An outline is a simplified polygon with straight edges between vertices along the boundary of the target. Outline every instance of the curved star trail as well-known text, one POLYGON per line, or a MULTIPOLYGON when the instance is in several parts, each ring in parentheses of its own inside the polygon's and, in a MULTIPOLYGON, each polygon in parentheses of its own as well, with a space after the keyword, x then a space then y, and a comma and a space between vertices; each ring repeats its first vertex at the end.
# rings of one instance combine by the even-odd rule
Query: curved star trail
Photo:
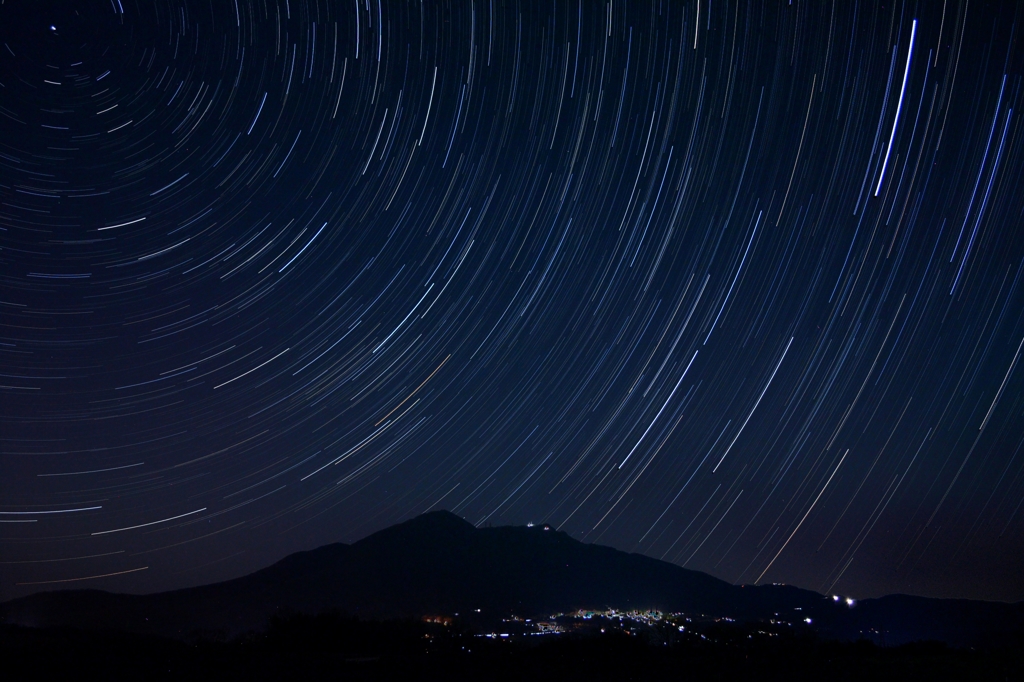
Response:
POLYGON ((1015 3, 914 3, 560 2, 553 3, 278 0, 42 3, 8 1, 0 9, 0 595, 7 598, 55 583, 140 592, 207 582, 254 570, 290 552, 365 534, 427 510, 448 508, 481 525, 548 521, 577 537, 655 556, 737 582, 774 581, 861 596, 898 592, 1021 600, 1024 547, 1024 346, 1020 6, 1015 3))

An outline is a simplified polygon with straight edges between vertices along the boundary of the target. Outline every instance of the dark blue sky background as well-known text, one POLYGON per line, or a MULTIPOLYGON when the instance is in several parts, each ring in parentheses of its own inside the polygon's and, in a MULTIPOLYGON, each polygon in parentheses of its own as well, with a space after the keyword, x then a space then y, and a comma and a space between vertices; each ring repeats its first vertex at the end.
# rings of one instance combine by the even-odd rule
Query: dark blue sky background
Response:
POLYGON ((1024 367, 1020 5, 1014 3, 461 2, 439 3, 304 0, 8 2, 0 6, 0 547, 0 598, 66 586, 145 592, 218 580, 251 571, 296 550, 358 537, 427 510, 447 508, 478 524, 550 522, 576 537, 658 557, 735 582, 774 581, 861 597, 891 593, 1024 600, 1024 367))

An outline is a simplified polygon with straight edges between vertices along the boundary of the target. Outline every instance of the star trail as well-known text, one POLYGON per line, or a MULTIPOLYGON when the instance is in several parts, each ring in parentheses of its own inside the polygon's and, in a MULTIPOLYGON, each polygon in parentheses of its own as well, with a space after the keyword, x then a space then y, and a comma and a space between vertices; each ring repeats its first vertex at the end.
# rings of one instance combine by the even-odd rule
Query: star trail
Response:
POLYGON ((447 508, 478 525, 548 522, 580 539, 647 554, 738 583, 781 582, 860 598, 894 592, 1008 600, 1024 600, 1024 273, 1021 6, 1013 2, 508 1, 118 0, 49 3, 3 0, 0 14, 0 598, 63 586, 142 592, 212 582, 255 570, 294 551, 355 538, 426 511, 447 508))

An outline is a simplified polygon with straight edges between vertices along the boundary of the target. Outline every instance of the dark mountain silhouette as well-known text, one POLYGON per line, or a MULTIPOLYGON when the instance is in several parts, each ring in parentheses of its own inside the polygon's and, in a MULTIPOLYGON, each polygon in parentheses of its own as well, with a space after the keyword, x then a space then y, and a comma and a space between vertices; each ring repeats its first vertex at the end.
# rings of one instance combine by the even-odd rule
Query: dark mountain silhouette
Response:
POLYGON ((0 622, 37 627, 67 626, 177 637, 206 633, 234 634, 262 628, 273 615, 333 610, 364 618, 395 618, 459 614, 498 618, 512 614, 531 617, 582 609, 648 609, 736 619, 778 619, 798 623, 810 617, 813 627, 825 636, 851 640, 864 636, 888 645, 933 638, 955 645, 1001 644, 1020 640, 1024 629, 1024 605, 962 600, 941 600, 899 595, 860 601, 853 607, 814 592, 787 586, 736 586, 703 573, 658 560, 576 540, 547 526, 478 528, 448 512, 432 512, 375 533, 351 545, 334 544, 294 554, 263 570, 226 582, 150 595, 125 595, 93 590, 44 592, 0 604, 0 622))

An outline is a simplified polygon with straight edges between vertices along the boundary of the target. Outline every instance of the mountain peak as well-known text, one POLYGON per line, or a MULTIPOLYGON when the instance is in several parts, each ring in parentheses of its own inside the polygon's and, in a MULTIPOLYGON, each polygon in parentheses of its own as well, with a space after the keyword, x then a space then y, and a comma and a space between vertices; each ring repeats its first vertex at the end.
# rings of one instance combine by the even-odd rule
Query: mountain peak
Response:
POLYGON ((466 529, 475 528, 473 524, 467 521, 463 518, 452 512, 447 510, 438 510, 421 514, 405 522, 401 525, 409 524, 424 525, 443 527, 457 527, 466 529))
POLYGON ((476 530, 475 526, 461 517, 447 510, 439 510, 424 513, 400 523, 383 529, 357 542, 356 544, 364 543, 380 536, 409 535, 431 537, 440 534, 447 536, 454 534, 462 535, 476 530))

